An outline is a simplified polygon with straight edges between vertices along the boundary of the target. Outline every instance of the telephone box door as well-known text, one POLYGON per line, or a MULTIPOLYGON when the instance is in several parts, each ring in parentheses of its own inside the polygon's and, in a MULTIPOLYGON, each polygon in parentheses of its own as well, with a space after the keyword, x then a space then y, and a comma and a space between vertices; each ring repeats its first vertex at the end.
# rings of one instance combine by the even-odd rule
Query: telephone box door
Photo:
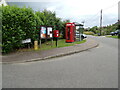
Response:
POLYGON ((75 41, 75 30, 74 32, 75 28, 75 27, 74 23, 66 23, 66 42, 70 43, 75 41))

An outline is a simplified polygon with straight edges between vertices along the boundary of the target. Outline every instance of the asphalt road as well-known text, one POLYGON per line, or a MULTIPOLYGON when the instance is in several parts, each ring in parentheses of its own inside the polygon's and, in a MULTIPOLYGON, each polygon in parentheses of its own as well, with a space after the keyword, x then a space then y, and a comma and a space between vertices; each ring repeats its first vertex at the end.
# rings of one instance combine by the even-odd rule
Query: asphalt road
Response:
POLYGON ((98 47, 82 52, 68 56, 61 57, 47 60, 43 61, 41 61, 26 63, 9 64, 5 64, 2 66, 3 74, 3 78, 2 76, 3 81, 2 86, 3 84, 3 88, 118 88, 118 41, 119 40, 110 38, 102 37, 97 37, 89 36, 89 38, 92 38, 98 41, 100 45, 98 47))

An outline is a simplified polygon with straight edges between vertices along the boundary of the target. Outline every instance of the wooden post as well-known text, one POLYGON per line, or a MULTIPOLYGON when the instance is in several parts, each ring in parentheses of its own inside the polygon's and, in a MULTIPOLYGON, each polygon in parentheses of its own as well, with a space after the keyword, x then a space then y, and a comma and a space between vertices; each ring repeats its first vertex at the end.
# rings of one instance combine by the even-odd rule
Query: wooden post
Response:
POLYGON ((39 41, 39 46, 41 49, 41 38, 39 41))
POLYGON ((51 40, 51 48, 53 45, 53 37, 51 40))
POLYGON ((58 38, 56 38, 56 48, 58 45, 58 38))

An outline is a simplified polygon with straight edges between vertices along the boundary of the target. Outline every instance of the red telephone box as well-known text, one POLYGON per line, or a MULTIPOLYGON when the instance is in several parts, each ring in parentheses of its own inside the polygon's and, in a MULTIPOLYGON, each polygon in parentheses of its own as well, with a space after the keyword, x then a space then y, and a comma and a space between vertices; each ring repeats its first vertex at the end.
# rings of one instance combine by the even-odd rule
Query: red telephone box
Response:
POLYGON ((75 41, 75 24, 73 23, 66 23, 66 30, 65 28, 66 32, 66 42, 70 43, 75 41))
POLYGON ((53 31, 54 33, 54 37, 59 37, 59 30, 55 30, 53 31))

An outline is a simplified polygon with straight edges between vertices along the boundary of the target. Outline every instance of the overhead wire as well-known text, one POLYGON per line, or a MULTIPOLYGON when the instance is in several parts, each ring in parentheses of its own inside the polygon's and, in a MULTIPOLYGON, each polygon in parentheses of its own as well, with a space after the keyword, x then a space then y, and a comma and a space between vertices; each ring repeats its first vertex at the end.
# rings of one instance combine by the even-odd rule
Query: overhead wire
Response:
POLYGON ((93 15, 86 20, 85 18, 85 22, 89 21, 93 19, 100 14, 99 13, 98 11, 97 14, 93 15))
MULTIPOLYGON (((100 12, 100 11, 96 13, 98 14, 96 14, 91 17, 89 17, 89 18, 84 20, 85 22, 89 22, 92 21, 97 18, 99 19, 98 16, 100 16, 100 12)), ((116 6, 117 5, 119 4, 117 3, 114 4, 108 7, 102 9, 102 11, 105 11, 116 6)), ((98 19, 98 21, 99 21, 99 20, 98 19)))
MULTIPOLYGON (((109 20, 108 14, 109 15, 108 12, 111 12, 112 13, 112 10, 111 11, 109 11, 111 9, 114 8, 115 6, 118 6, 118 3, 116 3, 106 8, 103 9, 103 25, 105 25, 106 24, 106 25, 109 25, 107 23, 105 23, 105 19, 104 18, 107 18, 109 20), (108 12, 107 11, 108 11, 108 12)), ((114 21, 116 21, 117 22, 118 15, 116 14, 116 16, 112 17, 114 19, 114 21)), ((116 12, 116 13, 118 13, 116 12)), ((109 23, 110 24, 110 23, 109 23)), ((112 23, 111 24, 112 24, 112 23)))

